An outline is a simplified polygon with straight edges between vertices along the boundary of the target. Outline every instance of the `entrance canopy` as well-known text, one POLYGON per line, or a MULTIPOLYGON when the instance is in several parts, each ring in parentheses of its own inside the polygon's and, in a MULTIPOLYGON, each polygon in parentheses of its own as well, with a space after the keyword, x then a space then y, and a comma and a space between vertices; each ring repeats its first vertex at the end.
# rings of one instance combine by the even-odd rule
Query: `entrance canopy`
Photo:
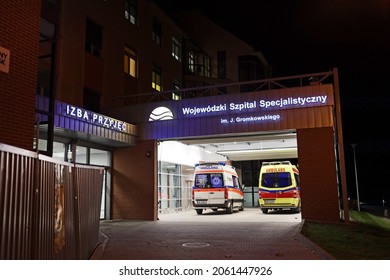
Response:
POLYGON ((261 132, 291 130, 306 128, 327 127, 333 127, 333 120, 332 109, 334 104, 332 84, 318 84, 300 87, 258 91, 186 99, 133 105, 115 109, 109 114, 137 125, 141 128, 141 137, 145 139, 157 139, 161 140, 182 138, 201 137, 208 137, 237 134, 251 134, 261 132))

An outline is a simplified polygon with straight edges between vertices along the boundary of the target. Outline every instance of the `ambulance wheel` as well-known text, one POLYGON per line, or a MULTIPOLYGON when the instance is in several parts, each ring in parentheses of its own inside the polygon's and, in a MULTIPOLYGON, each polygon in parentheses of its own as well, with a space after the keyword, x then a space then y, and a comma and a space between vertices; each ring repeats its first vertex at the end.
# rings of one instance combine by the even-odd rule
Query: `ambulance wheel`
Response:
POLYGON ((244 202, 242 202, 241 207, 240 205, 239 211, 243 211, 244 209, 244 202))
POLYGON ((226 210, 228 214, 232 214, 233 212, 233 204, 231 201, 230 204, 228 208, 226 210))
POLYGON ((267 214, 268 213, 268 209, 267 208, 263 208, 261 209, 264 214, 267 214))
POLYGON ((199 215, 201 215, 203 211, 203 209, 196 209, 196 213, 199 215))
POLYGON ((296 208, 294 210, 295 213, 300 213, 301 211, 301 206, 299 202, 299 206, 296 208))

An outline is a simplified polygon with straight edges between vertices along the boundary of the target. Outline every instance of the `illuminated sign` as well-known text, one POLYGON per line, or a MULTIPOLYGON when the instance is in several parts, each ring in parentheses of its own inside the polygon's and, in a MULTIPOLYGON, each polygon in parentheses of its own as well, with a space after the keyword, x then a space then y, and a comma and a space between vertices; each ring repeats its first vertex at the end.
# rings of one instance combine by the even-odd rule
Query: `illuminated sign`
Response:
POLYGON ((173 114, 170 109, 169 109, 166 107, 156 107, 151 113, 149 117, 149 121, 169 120, 173 119, 173 114))
POLYGON ((143 106, 135 105, 125 111, 130 121, 135 122, 143 126, 142 132, 145 139, 171 139, 177 137, 187 137, 217 135, 226 135, 236 133, 255 133, 261 131, 321 127, 329 127, 333 125, 332 111, 328 108, 334 105, 332 85, 320 85, 249 92, 235 93, 223 95, 215 95, 199 98, 192 98, 177 100, 168 100, 157 103, 150 103, 143 106))
POLYGON ((253 111, 263 109, 271 109, 280 108, 284 107, 284 109, 291 107, 318 106, 327 104, 327 95, 317 95, 319 96, 301 97, 291 97, 268 100, 263 99, 259 101, 248 101, 240 103, 225 103, 210 105, 199 107, 183 107, 182 112, 184 116, 196 116, 222 112, 223 113, 229 112, 233 112, 240 113, 244 111, 253 111))
POLYGON ((107 116, 96 113, 77 107, 70 105, 66 105, 65 114, 66 115, 73 118, 86 122, 96 125, 98 125, 109 129, 114 130, 121 132, 125 132, 127 127, 126 123, 107 116))

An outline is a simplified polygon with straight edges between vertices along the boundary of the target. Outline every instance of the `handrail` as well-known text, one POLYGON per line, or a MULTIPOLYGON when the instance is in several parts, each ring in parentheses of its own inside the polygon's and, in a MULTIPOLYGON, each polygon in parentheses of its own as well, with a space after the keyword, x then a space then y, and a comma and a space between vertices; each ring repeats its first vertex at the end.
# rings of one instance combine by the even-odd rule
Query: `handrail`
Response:
MULTIPOLYGON (((166 95, 168 94, 170 95, 173 93, 182 95, 182 97, 185 97, 186 93, 201 92, 199 96, 206 96, 207 93, 220 88, 229 88, 241 86, 246 86, 253 85, 257 87, 250 92, 256 91, 267 90, 278 88, 285 88, 301 86, 306 85, 320 84, 326 80, 329 77, 333 75, 333 71, 329 71, 327 72, 323 72, 307 74, 289 76, 263 79, 250 81, 230 83, 218 84, 211 85, 207 86, 193 87, 180 89, 173 89, 162 91, 156 91, 144 93, 127 95, 117 96, 112 97, 112 101, 130 98, 145 97, 150 97, 146 102, 153 100, 161 98, 168 99, 166 95), (297 79, 296 83, 291 85, 282 83, 289 82, 293 81, 297 79), (304 81, 305 77, 307 79, 306 84, 304 81)), ((220 90, 219 93, 216 94, 220 94, 220 90)))

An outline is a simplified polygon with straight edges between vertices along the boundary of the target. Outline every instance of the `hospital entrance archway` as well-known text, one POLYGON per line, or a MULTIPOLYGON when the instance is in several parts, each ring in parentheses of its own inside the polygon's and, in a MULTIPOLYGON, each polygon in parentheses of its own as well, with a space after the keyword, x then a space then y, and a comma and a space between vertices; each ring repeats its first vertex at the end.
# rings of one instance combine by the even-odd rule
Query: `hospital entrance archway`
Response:
POLYGON ((245 185, 244 194, 245 204, 245 208, 254 208, 259 206, 258 199, 259 198, 258 191, 259 173, 262 162, 267 161, 289 161, 296 165, 298 156, 297 147, 296 132, 291 130, 268 133, 207 138, 179 139, 159 142, 158 149, 158 212, 162 214, 174 213, 180 211, 192 210, 192 187, 194 184, 194 165, 201 162, 227 162, 235 167, 240 179, 241 183, 245 185))

